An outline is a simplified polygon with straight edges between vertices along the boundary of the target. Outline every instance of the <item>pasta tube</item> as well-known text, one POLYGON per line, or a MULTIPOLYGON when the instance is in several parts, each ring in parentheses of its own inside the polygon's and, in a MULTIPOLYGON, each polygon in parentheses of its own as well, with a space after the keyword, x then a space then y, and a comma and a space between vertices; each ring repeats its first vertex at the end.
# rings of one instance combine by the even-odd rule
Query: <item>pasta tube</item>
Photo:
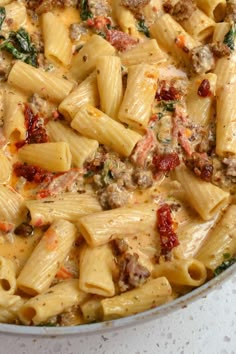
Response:
POLYGON ((93 299, 92 299, 85 302, 80 306, 83 316, 84 320, 87 322, 94 322, 102 319, 102 318, 101 299, 97 298, 93 299))
POLYGON ((96 68, 98 89, 100 98, 100 102, 101 110, 105 113, 112 118, 117 119, 118 111, 120 107, 123 95, 123 89, 121 69, 121 61, 119 57, 111 56, 102 56, 97 59, 96 68))
POLYGON ((166 61, 167 57, 163 51, 162 51, 158 45, 156 40, 155 39, 151 39, 139 43, 134 47, 130 49, 125 50, 124 52, 120 52, 119 55, 121 59, 122 64, 127 66, 136 65, 143 63, 150 64, 158 64, 163 62, 166 61))
POLYGON ((147 231, 148 227, 154 228, 156 221, 156 208, 154 204, 148 204, 144 203, 130 207, 124 207, 92 214, 80 217, 78 221, 78 225, 79 229, 86 241, 92 248, 107 243, 113 239, 124 235, 128 236, 147 231))
POLYGON ((226 1, 227 0, 197 0, 197 6, 203 11, 211 18, 218 22, 222 21, 225 15, 226 1))
POLYGON ((1 294, 0 299, 0 322, 3 323, 14 323, 17 319, 18 321, 18 313, 21 307, 24 303, 24 299, 23 299, 19 296, 15 295, 1 294))
POLYGON ((230 153, 232 154, 236 154, 236 137, 235 133, 236 126, 236 122, 235 118, 236 114, 236 108, 234 104, 235 93, 236 87, 236 81, 229 84, 225 84, 221 90, 219 90, 217 98, 217 112, 216 135, 216 153, 220 156, 226 156, 230 153))
POLYGON ((95 107, 99 106, 99 95, 98 91, 97 84, 96 72, 94 71, 83 81, 79 85, 79 86, 72 91, 61 103, 58 108, 60 113, 64 116, 66 120, 71 121, 74 117, 78 111, 81 106, 88 103, 95 107))
POLYGON ((216 24, 213 35, 213 42, 223 42, 226 34, 229 32, 230 28, 230 23, 226 22, 221 22, 216 24))
POLYGON ((195 39, 201 41, 203 41, 210 37, 213 33, 216 23, 202 11, 201 10, 197 8, 188 19, 185 20, 180 22, 180 23, 185 30, 195 39))
POLYGON ((214 111, 214 107, 216 90, 216 86, 217 78, 216 74, 212 73, 207 73, 207 74, 200 76, 195 77, 190 81, 188 93, 186 99, 187 109, 189 116, 193 122, 204 126, 207 125, 212 117, 214 111), (205 81, 203 80, 207 80, 210 85, 210 94, 206 97, 202 97, 198 94, 199 86, 205 81))
POLYGON ((206 269, 203 263, 195 259, 188 259, 184 260, 183 259, 179 260, 175 260, 164 262, 160 264, 155 266, 152 275, 153 277, 157 278, 161 276, 165 276, 168 280, 171 283, 190 286, 197 287, 201 285, 206 281, 207 275, 206 269))
POLYGON ((190 205, 199 213, 203 220, 209 220, 215 215, 229 203, 229 194, 218 187, 208 182, 204 181, 197 177, 192 173, 184 166, 181 166, 175 169, 175 175, 177 179, 181 184, 185 192, 186 198, 190 205))
POLYGON ((138 130, 146 128, 148 124, 151 114, 152 105, 154 100, 157 89, 157 83, 158 73, 156 67, 148 64, 141 64, 129 67, 128 74, 128 78, 127 87, 125 93, 118 115, 118 119, 123 122, 127 124, 133 128, 138 130))
POLYGON ((16 267, 13 261, 2 256, 0 256, 0 296, 3 294, 14 294, 16 290, 16 267))
POLYGON ((36 295, 42 293, 48 289, 61 265, 67 256, 76 237, 77 232, 75 226, 66 220, 61 219, 54 222, 44 234, 40 241, 33 251, 20 273, 17 279, 18 288, 30 295, 36 295))
POLYGON ((196 258, 204 264, 206 268, 212 271, 216 268, 225 260, 224 257, 225 254, 229 254, 229 256, 234 256, 236 253, 236 235, 235 231, 236 227, 236 205, 230 205, 216 226, 212 230, 206 239, 206 240, 197 254, 196 258))
POLYGON ((99 56, 114 55, 115 53, 115 48, 99 35, 93 35, 86 43, 76 56, 72 59, 71 73, 79 82, 85 79, 87 75, 88 75, 94 70, 96 65, 96 61, 99 56))
POLYGON ((103 246, 92 248, 85 246, 80 254, 80 276, 79 283, 80 289, 87 293, 110 297, 115 295, 115 286, 112 278, 112 274, 113 256, 111 248, 107 245, 103 245, 103 246))
POLYGON ((72 164, 76 167, 82 167, 85 161, 89 158, 93 157, 99 145, 96 140, 91 139, 81 136, 69 127, 57 121, 49 121, 47 125, 47 131, 49 136, 52 141, 56 142, 65 141, 69 146, 72 157, 72 164))
POLYGON ((140 287, 133 290, 128 291, 120 295, 115 296, 111 298, 101 300, 101 304, 103 312, 103 320, 109 320, 126 316, 132 315, 158 306, 169 301, 172 291, 171 287, 168 281, 165 277, 160 277, 149 281, 140 287))
POLYGON ((12 169, 11 161, 8 158, 1 149, 0 152, 0 162, 1 166, 0 173, 0 183, 5 183, 9 181, 11 175, 12 169))
POLYGON ((12 90, 5 90, 3 95, 4 113, 3 112, 4 119, 3 132, 7 139, 13 137, 17 140, 24 140, 26 137, 26 131, 24 111, 24 99, 22 95, 15 91, 11 89, 12 90))
POLYGON ((44 41, 44 51, 46 58, 53 62, 61 64, 65 66, 69 66, 72 56, 72 44, 69 37, 69 32, 64 24, 57 16, 50 12, 42 14, 42 29, 44 41))
POLYGON ((27 325, 32 323, 35 325, 46 322, 49 318, 57 315, 61 313, 67 309, 73 306, 78 305, 85 300, 87 296, 84 292, 79 289, 79 281, 75 279, 70 279, 59 283, 49 289, 44 293, 32 298, 25 303, 21 308, 19 312, 19 317, 22 322, 27 325))
POLYGON ((129 156, 134 148, 137 142, 141 139, 141 135, 129 129, 124 127, 122 124, 117 122, 99 110, 89 105, 83 105, 79 110, 72 122, 71 126, 81 134, 89 138, 96 139, 99 143, 107 145, 119 153, 124 156, 129 156))
POLYGON ((6 4, 5 8, 6 14, 6 18, 14 20, 12 21, 4 21, 1 28, 4 31, 13 30, 17 30, 25 25, 27 20, 27 15, 26 8, 23 3, 15 1, 9 2, 11 1, 4 0, 0 0, 3 1, 3 4, 0 3, 0 7, 1 6, 6 4))
POLYGON ((12 189, 4 185, 0 185, 0 206, 1 204, 0 213, 0 221, 13 223, 17 223, 24 218, 26 211, 25 205, 23 197, 12 189))
POLYGON ((161 17, 151 26, 150 30, 151 34, 157 41, 160 46, 165 52, 169 53, 179 61, 186 65, 189 65, 189 58, 188 51, 199 45, 199 42, 194 39, 184 30, 182 26, 175 21, 169 14, 166 14, 161 17))
POLYGON ((140 38, 140 34, 137 29, 136 24, 136 20, 134 15, 130 10, 123 6, 121 0, 112 0, 112 7, 114 15, 122 31, 132 36, 140 38))
POLYGON ((35 68, 25 63, 20 61, 16 61, 11 70, 8 77, 8 83, 12 85, 17 88, 19 88, 29 94, 37 93, 41 96, 48 99, 59 103, 70 93, 73 88, 73 83, 66 79, 60 78, 55 75, 51 73, 45 72, 40 69, 35 68))
POLYGON ((38 226, 43 225, 49 224, 56 220, 64 219, 68 221, 75 222, 80 216, 100 211, 101 207, 96 197, 88 193, 81 194, 68 192, 58 196, 45 198, 36 200, 27 200, 26 205, 30 212, 32 225, 38 226))
POLYGON ((18 156, 22 161, 31 165, 36 165, 46 170, 54 172, 63 172, 68 171, 71 167, 72 158, 70 150, 68 143, 64 142, 52 142, 50 143, 44 143, 24 145, 18 152, 18 156), (40 155, 40 159, 38 158, 40 155))

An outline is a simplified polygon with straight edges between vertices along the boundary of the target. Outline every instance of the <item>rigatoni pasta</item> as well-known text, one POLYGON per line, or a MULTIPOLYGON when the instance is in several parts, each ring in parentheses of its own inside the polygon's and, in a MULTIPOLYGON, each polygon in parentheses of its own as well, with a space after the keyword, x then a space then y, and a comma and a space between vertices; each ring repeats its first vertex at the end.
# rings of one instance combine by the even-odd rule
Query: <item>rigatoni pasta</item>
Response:
POLYGON ((96 60, 99 56, 110 55, 114 55, 115 51, 114 47, 113 47, 100 36, 96 35, 93 35, 90 40, 86 42, 86 43, 76 56, 74 58, 72 62, 71 72, 78 81, 81 81, 96 68, 96 60))
POLYGON ((100 98, 100 102, 101 110, 105 113, 112 118, 117 119, 118 111, 120 107, 123 96, 123 89, 121 67, 121 61, 118 57, 112 56, 103 56, 98 58, 96 63, 97 81, 99 94, 100 98))
POLYGON ((34 164, 40 154, 42 154, 41 161, 37 163, 40 168, 54 172, 61 172, 68 171, 71 166, 71 162, 72 158, 70 148, 68 143, 64 142, 49 142, 51 143, 37 144, 32 144, 23 146, 19 151, 19 158, 24 162, 30 164, 34 164))
POLYGON ((71 126, 81 134, 89 138, 99 141, 99 143, 108 145, 116 151, 125 156, 129 156, 134 148, 137 142, 141 139, 141 135, 137 133, 130 129, 126 128, 121 124, 115 121, 104 113, 90 105, 83 105, 79 110, 76 115, 71 124, 71 126))
POLYGON ((90 193, 75 194, 75 193, 68 192, 63 194, 62 196, 48 197, 41 199, 36 200, 34 199, 26 201, 26 204, 31 216, 31 221, 32 225, 46 225, 51 223, 55 220, 65 219, 66 221, 76 222, 80 216, 100 211, 101 207, 97 200, 95 196, 90 193))
POLYGON ((86 293, 83 293, 79 288, 78 280, 73 279, 67 280, 52 287, 48 291, 33 298, 25 302, 21 308, 19 312, 19 316, 24 324, 29 324, 32 322, 36 325, 42 323, 44 323, 51 317, 61 313, 62 312, 71 307, 79 304, 86 299, 86 293))
POLYGON ((42 15, 42 27, 44 39, 45 51, 45 56, 53 62, 57 61, 61 64, 67 66, 70 64, 72 56, 72 44, 69 37, 69 32, 65 25, 56 16, 49 12, 42 15), (53 31, 56 29, 56 32, 53 31))
POLYGON ((19 61, 17 61, 12 68, 10 73, 8 77, 8 82, 15 87, 19 88, 28 93, 37 93, 43 97, 51 99, 52 101, 61 102, 71 91, 73 87, 73 83, 69 81, 62 78, 59 78, 51 73, 48 73, 39 69, 34 68, 31 66, 19 61))
POLYGON ((98 91, 97 84, 96 72, 94 71, 71 92, 60 104, 58 108, 60 113, 69 121, 73 119, 80 107, 84 104, 89 103, 94 106, 97 107, 99 103, 99 95, 98 91))
POLYGON ((130 66, 128 70, 128 79, 127 86, 121 106, 118 115, 118 119, 124 123, 137 130, 141 130, 146 128, 151 114, 151 109, 157 89, 157 82, 158 74, 157 69, 153 66, 146 64, 140 64, 138 65, 130 66))
POLYGON ((52 141, 58 142, 63 141, 68 143, 69 147, 72 157, 72 162, 74 166, 78 167, 82 167, 85 161, 89 158, 94 156, 99 144, 96 140, 91 139, 81 136, 69 127, 59 122, 50 121, 47 125, 47 131, 52 141))
POLYGON ((51 284, 63 261, 65 260, 76 237, 76 229, 74 225, 65 220, 61 219, 62 220, 55 221, 45 233, 35 249, 17 278, 17 284, 20 289, 26 293, 32 295, 40 294, 47 290, 51 284))

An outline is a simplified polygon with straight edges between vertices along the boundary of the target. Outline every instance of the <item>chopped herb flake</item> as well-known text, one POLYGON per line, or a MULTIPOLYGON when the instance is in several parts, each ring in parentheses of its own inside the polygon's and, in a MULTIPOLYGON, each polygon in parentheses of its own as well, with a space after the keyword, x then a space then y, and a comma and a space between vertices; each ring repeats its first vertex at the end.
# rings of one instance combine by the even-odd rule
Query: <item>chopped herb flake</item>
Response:
POLYGON ((236 33, 235 25, 234 24, 226 35, 225 35, 223 43, 227 45, 231 50, 232 51, 233 51, 235 47, 235 43, 236 33))
POLYGON ((227 260, 226 260, 219 266, 214 270, 214 276, 218 276, 220 274, 225 270, 227 269, 236 262, 236 258, 231 258, 227 260))
POLYGON ((166 102, 163 101, 159 103, 158 106, 159 107, 161 107, 165 113, 165 111, 169 112, 173 112, 175 111, 175 107, 176 101, 172 101, 166 102))
POLYGON ((114 168, 113 161, 108 159, 108 160, 105 161, 104 164, 101 176, 102 178, 103 183, 106 185, 110 184, 112 181, 113 178, 112 171, 113 166, 114 168))
POLYGON ((88 0, 81 0, 80 3, 80 14, 81 20, 85 21, 88 20, 88 19, 93 17, 92 11, 91 13, 88 3, 88 0))
POLYGON ((37 61, 37 52, 35 47, 31 42, 29 35, 25 29, 21 28, 15 32, 10 32, 9 37, 1 43, 0 48, 1 50, 5 50, 12 54, 14 58, 21 60, 31 65, 36 67, 38 66, 37 61))
POLYGON ((150 33, 148 27, 146 25, 144 20, 140 20, 137 24, 137 28, 139 32, 141 32, 145 34, 145 36, 150 37, 150 33))

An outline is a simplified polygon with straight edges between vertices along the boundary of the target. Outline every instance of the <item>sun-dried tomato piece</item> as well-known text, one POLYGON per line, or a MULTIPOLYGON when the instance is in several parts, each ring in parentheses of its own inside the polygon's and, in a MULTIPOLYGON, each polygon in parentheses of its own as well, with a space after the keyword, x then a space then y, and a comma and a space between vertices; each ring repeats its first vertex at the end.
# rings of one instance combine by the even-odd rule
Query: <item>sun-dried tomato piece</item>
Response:
POLYGON ((34 115, 34 114, 30 107, 26 104, 24 110, 25 124, 27 131, 27 135, 26 139, 16 143, 16 147, 19 148, 26 144, 43 143, 48 142, 48 137, 46 131, 46 130, 43 125, 42 121, 38 115, 34 115))
POLYGON ((198 94, 199 96, 204 98, 207 97, 211 96, 211 90, 210 83, 208 79, 204 79, 201 83, 198 89, 198 94))
POLYGON ((48 171, 44 170, 37 166, 28 165, 20 163, 21 162, 16 162, 13 166, 14 173, 15 173, 17 177, 24 177, 27 181, 31 182, 40 183, 48 181, 48 182, 53 179, 53 173, 52 173, 48 171))
POLYGON ((167 154, 159 155, 155 155, 153 158, 153 164, 155 168, 157 171, 168 172, 174 169, 180 164, 180 160, 178 154, 176 153, 169 153, 167 154))
POLYGON ((172 219, 170 206, 167 204, 163 204, 157 211, 157 227, 160 235, 161 255, 165 255, 169 253, 173 248, 179 245, 178 237, 173 228, 173 221, 172 219))
POLYGON ((178 100, 181 98, 181 94, 179 90, 178 90, 173 86, 168 87, 166 86, 166 82, 167 81, 163 80, 159 82, 159 87, 156 94, 156 99, 159 101, 163 101, 161 100, 168 101, 173 101, 178 100))

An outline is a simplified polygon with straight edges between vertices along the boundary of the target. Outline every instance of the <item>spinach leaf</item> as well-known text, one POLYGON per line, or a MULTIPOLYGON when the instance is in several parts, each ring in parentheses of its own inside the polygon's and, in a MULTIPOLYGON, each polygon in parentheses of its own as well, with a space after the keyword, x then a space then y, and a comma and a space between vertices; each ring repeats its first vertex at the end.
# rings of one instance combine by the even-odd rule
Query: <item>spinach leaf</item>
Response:
POLYGON ((88 1, 89 0, 80 0, 80 14, 81 20, 85 21, 86 20, 93 17, 93 15, 89 8, 88 1))
POLYGON ((137 28, 139 32, 143 32, 147 37, 150 37, 150 33, 148 27, 146 25, 144 20, 140 20, 137 24, 137 28))
POLYGON ((20 28, 17 32, 13 32, 10 34, 10 38, 11 36, 13 40, 16 40, 21 47, 24 52, 29 53, 31 52, 31 43, 29 35, 24 29, 25 28, 20 28))
POLYGON ((231 258, 227 260, 226 260, 214 270, 214 276, 217 276, 236 262, 236 258, 231 258))
POLYGON ((0 7, 0 30, 2 27, 2 25, 5 19, 6 15, 6 11, 4 7, 0 7))
POLYGON ((232 51, 233 51, 235 47, 235 43, 236 33, 235 25, 234 24, 226 35, 225 35, 223 43, 227 45, 231 50, 232 51))
POLYGON ((36 67, 38 66, 37 61, 37 51, 35 47, 31 42, 29 35, 25 29, 21 28, 15 32, 10 32, 9 37, 1 43, 0 48, 1 50, 5 50, 12 54, 15 59, 21 60, 31 65, 36 67))

